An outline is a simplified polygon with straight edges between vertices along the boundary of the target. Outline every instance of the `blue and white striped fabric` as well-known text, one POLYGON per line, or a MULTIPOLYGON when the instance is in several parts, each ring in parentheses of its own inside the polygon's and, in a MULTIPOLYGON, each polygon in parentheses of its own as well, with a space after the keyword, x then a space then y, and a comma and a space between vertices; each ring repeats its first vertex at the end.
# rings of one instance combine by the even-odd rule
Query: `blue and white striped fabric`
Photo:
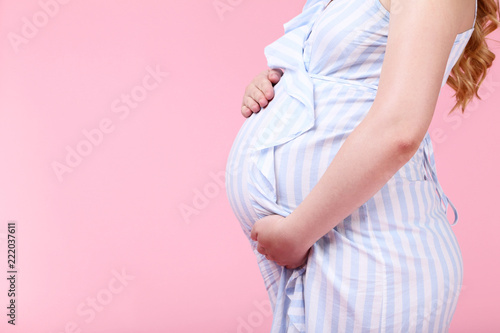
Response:
MULTIPOLYGON (((275 97, 266 108, 246 119, 238 134, 230 151, 226 167, 226 188, 229 202, 255 254, 273 309, 272 332, 440 332, 447 330, 455 310, 463 279, 463 269, 460 249, 451 227, 457 220, 458 214, 438 183, 431 141, 428 132, 415 155, 387 183, 380 191, 313 245, 306 265, 296 269, 285 269, 258 253, 250 232, 254 221, 271 214, 288 215, 299 205, 319 180, 347 137, 366 115, 375 98, 386 46, 390 13, 376 0, 308 0, 302 13, 285 24, 285 35, 265 48, 269 68, 284 68, 284 75, 275 87, 275 97), (450 225, 446 216, 449 203, 455 212, 455 221, 450 225)), ((446 80, 473 32, 472 28, 458 35, 451 51, 442 85, 446 80)))

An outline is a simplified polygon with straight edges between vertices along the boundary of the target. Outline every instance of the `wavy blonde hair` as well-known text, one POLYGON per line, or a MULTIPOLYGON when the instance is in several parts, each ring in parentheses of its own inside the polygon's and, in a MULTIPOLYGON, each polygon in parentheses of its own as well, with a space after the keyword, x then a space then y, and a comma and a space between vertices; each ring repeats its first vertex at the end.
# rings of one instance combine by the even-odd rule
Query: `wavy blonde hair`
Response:
POLYGON ((476 96, 481 99, 478 94, 479 88, 486 76, 488 68, 490 68, 496 55, 489 49, 486 40, 486 36, 498 28, 500 24, 499 19, 499 1, 489 0, 477 0, 477 7, 476 20, 473 32, 463 52, 455 65, 452 69, 446 83, 455 91, 456 103, 449 113, 452 113, 456 108, 461 107, 463 114, 467 104, 476 96))

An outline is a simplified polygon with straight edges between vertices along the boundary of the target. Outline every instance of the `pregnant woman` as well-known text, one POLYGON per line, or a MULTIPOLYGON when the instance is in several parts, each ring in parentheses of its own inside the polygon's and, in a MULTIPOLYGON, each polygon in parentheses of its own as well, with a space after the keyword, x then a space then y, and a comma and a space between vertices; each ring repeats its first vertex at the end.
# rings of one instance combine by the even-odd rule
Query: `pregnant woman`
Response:
POLYGON ((285 34, 264 49, 270 72, 284 74, 273 87, 270 81, 259 76, 246 90, 242 113, 247 118, 239 131, 229 154, 226 169, 226 186, 229 202, 255 254, 273 309, 272 332, 447 332, 455 310, 463 279, 463 269, 460 249, 451 226, 458 221, 457 211, 438 183, 432 145, 428 131, 441 88, 447 83, 456 91, 456 107, 464 108, 475 95, 495 57, 486 44, 485 36, 498 27, 498 2, 491 0, 385 0, 308 0, 301 14, 284 24, 285 34), (446 214, 449 205, 453 208, 455 219, 451 225, 446 214))

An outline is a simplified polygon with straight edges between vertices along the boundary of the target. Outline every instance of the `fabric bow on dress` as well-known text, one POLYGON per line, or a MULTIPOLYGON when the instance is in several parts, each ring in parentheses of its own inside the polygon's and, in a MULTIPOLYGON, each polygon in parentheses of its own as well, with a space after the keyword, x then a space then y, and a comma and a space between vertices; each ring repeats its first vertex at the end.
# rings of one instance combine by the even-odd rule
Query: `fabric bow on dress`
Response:
MULTIPOLYGON (((329 0, 309 0, 305 5, 302 13, 284 25, 285 35, 266 47, 264 51, 267 59, 269 68, 284 68, 284 73, 280 81, 286 93, 278 107, 268 108, 259 116, 268 118, 263 120, 263 125, 257 131, 252 150, 252 158, 253 164, 249 176, 254 180, 250 186, 250 195, 257 204, 255 209, 262 217, 272 212, 286 217, 291 212, 285 211, 276 202, 276 186, 274 156, 274 147, 287 142, 306 132, 313 127, 315 122, 314 103, 314 88, 313 83, 305 67, 303 57, 303 47, 306 40, 318 15, 322 12, 329 0), (267 188, 262 188, 262 184, 267 184, 267 188), (255 191, 260 195, 251 195, 255 191)), ((285 293, 279 292, 276 298, 275 308, 282 313, 276 313, 274 317, 281 319, 273 322, 272 332, 285 332, 285 327, 273 327, 281 323, 288 323, 300 332, 304 332, 305 328, 304 297, 304 273, 307 268, 303 266, 296 269, 282 268, 279 291, 284 289, 285 293)))
POLYGON ((285 90, 294 103, 302 103, 302 108, 296 107, 291 111, 296 111, 296 114, 290 115, 289 113, 291 108, 277 108, 273 109, 274 116, 285 119, 286 125, 279 121, 279 130, 273 130, 272 127, 270 135, 262 135, 256 143, 255 148, 260 150, 287 142, 308 130, 314 125, 314 98, 313 83, 306 70, 303 58, 303 45, 309 34, 316 17, 324 8, 325 0, 319 1, 315 0, 307 3, 303 12, 292 20, 284 24, 285 34, 273 43, 265 47, 264 52, 268 61, 267 63, 269 68, 284 68, 284 74, 281 79, 285 86, 285 90))
POLYGON ((262 124, 258 129, 251 147, 253 164, 249 176, 254 179, 252 187, 259 195, 252 196, 259 205, 254 208, 264 216, 272 212, 286 216, 290 212, 284 212, 276 203, 276 186, 274 156, 274 146, 286 143, 312 128, 315 122, 314 103, 314 88, 313 83, 304 65, 303 51, 304 43, 311 31, 312 26, 324 8, 329 0, 309 0, 305 5, 302 13, 284 24, 285 34, 274 42, 265 47, 264 51, 269 68, 284 68, 284 73, 279 83, 283 85, 285 96, 281 96, 280 103, 275 108, 271 101, 267 108, 259 113, 258 117, 263 117, 262 124), (266 188, 261 187, 266 184, 266 188))

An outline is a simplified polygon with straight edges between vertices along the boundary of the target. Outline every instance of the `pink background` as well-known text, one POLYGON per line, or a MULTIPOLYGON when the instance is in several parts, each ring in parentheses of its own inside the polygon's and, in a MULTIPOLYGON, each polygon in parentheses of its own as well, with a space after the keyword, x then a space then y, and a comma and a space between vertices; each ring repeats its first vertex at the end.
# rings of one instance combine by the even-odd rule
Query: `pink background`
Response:
MULTIPOLYGON (((272 319, 266 292, 256 261, 226 198, 222 176, 230 147, 244 119, 239 112, 244 88, 266 65, 263 48, 283 34, 283 24, 301 11, 305 1, 267 1, 75 0, 47 10, 53 15, 44 21, 41 3, 51 3, 55 0, 1 0, 0 121, 0 268, 0 332, 32 333, 93 332, 269 332, 272 319), (17 288, 16 327, 7 324, 6 236, 8 220, 17 220, 17 288), (52 164, 65 162, 69 149, 79 149, 85 155, 58 178, 52 164), (15 47, 8 39, 13 34, 23 37, 24 18, 41 26, 35 31, 25 30, 25 42, 15 47), (120 98, 132 93, 138 103, 128 108, 120 98), (185 218, 179 210, 189 206, 197 213, 185 218), (93 133, 94 145, 86 145, 84 130, 93 133), (210 196, 194 205, 198 191, 205 191, 210 196), (225 4, 229 9, 219 16, 214 4, 225 4), (149 76, 148 69, 163 72, 156 80, 149 76)), ((500 113, 500 61, 495 64, 480 91, 482 98, 470 104, 466 115, 445 116, 453 102, 451 88, 443 88, 430 132, 434 143, 439 178, 444 189, 459 211, 460 219, 454 229, 463 253, 465 277, 462 291, 450 332, 499 332, 497 299, 500 295, 498 256, 500 252, 498 201, 500 160, 498 152, 500 113)))

